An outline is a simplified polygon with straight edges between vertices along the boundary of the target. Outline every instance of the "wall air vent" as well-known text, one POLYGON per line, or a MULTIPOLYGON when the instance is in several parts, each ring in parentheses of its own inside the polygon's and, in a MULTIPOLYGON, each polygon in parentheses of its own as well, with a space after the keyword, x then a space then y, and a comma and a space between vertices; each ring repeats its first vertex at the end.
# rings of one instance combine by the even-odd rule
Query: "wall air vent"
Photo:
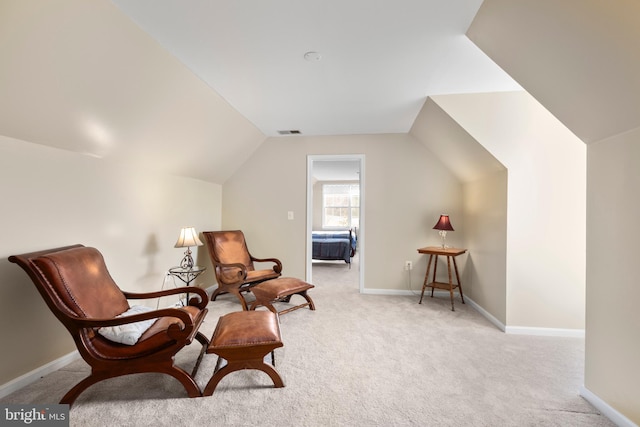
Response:
POLYGON ((300 135, 302 131, 298 130, 277 130, 278 134, 283 135, 300 135))

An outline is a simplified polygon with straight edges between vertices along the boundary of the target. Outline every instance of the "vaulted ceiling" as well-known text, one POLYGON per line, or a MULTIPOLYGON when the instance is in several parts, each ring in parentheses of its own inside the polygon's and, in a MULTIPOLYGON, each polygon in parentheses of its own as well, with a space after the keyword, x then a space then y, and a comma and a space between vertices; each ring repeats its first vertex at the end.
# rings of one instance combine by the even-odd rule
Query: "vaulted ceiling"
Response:
POLYGON ((436 94, 512 90, 519 86, 464 36, 482 1, 403 0, 392 2, 373 2, 369 0, 324 0, 230 1, 192 0, 187 3, 179 0, 111 0, 128 16, 268 136, 277 136, 279 130, 298 130, 305 135, 327 135, 408 132, 427 95, 436 94))
POLYGON ((470 39, 499 64, 548 110, 585 143, 599 141, 640 127, 640 51, 637 46, 640 41, 640 3, 636 0, 618 0, 605 2, 597 0, 537 0, 533 1, 485 0, 466 34, 470 39))
POLYGON ((66 149, 105 159, 138 162, 167 172, 221 183, 233 173, 268 136, 279 136, 278 130, 298 130, 304 135, 362 134, 408 132, 428 96, 436 94, 514 90, 520 87, 464 35, 482 2, 478 0, 443 2, 439 0, 404 0, 393 2, 319 0, 301 2, 293 0, 264 1, 160 0, 58 0, 52 3, 35 0, 2 0, 0 8, 0 134, 30 142, 66 149), (318 52, 318 57, 305 58, 306 52, 318 52))
POLYGON ((582 0, 515 2, 508 0, 401 0, 394 2, 319 0, 300 1, 142 0, 2 0, 0 8, 0 135, 102 158, 135 162, 170 173, 223 184, 268 136, 279 136, 278 130, 298 130, 304 135, 360 134, 409 132, 428 96, 463 93, 520 90, 510 75, 586 143, 640 127, 640 57, 638 53, 640 4, 635 0, 618 0, 614 3, 582 0), (500 63, 508 75, 483 52, 500 63))

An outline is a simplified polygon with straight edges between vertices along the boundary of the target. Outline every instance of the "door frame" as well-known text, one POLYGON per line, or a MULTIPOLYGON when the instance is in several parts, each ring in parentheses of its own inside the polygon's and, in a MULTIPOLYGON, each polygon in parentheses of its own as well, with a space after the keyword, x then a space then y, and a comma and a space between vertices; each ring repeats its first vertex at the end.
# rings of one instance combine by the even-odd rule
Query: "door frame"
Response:
POLYGON ((311 235, 313 227, 313 166, 315 161, 360 161, 360 176, 359 180, 360 192, 360 216, 359 220, 360 226, 358 231, 359 273, 359 292, 363 293, 364 288, 365 254, 365 154, 339 154, 335 155, 307 155, 307 201, 306 240, 306 281, 312 284, 312 240, 311 235))

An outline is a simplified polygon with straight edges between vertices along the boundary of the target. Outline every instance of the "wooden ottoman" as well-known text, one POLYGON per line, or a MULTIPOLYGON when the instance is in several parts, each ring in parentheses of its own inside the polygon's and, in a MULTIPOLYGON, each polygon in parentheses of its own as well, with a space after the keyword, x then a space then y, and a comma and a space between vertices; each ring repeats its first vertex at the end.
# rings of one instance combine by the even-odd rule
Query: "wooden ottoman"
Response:
POLYGON ((275 348, 282 347, 278 315, 269 311, 242 311, 230 313, 220 317, 207 350, 207 354, 215 354, 219 356, 212 376, 204 389, 203 396, 211 396, 219 382, 228 374, 239 370, 248 369, 260 370, 268 374, 277 388, 285 386, 279 374, 273 366, 264 362, 264 358, 268 353, 272 352, 272 364, 276 365, 273 352, 275 348), (221 359, 225 359, 228 363, 220 369, 221 359))
POLYGON ((251 288, 251 292, 255 295, 255 300, 250 307, 250 311, 261 305, 267 307, 272 313, 283 314, 304 307, 309 306, 310 310, 315 310, 315 304, 306 292, 315 286, 299 279, 288 277, 282 277, 263 282, 251 288), (293 295, 299 295, 305 298, 306 302, 286 309, 278 312, 273 305, 274 302, 281 301, 288 302, 293 295))

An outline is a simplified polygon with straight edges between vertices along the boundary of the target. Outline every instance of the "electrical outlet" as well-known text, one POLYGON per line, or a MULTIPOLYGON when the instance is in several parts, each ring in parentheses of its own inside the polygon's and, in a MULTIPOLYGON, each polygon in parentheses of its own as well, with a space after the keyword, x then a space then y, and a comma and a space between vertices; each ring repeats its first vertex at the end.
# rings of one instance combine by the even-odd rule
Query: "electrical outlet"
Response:
POLYGON ((405 261, 405 270, 412 270, 412 262, 410 261, 405 261))

